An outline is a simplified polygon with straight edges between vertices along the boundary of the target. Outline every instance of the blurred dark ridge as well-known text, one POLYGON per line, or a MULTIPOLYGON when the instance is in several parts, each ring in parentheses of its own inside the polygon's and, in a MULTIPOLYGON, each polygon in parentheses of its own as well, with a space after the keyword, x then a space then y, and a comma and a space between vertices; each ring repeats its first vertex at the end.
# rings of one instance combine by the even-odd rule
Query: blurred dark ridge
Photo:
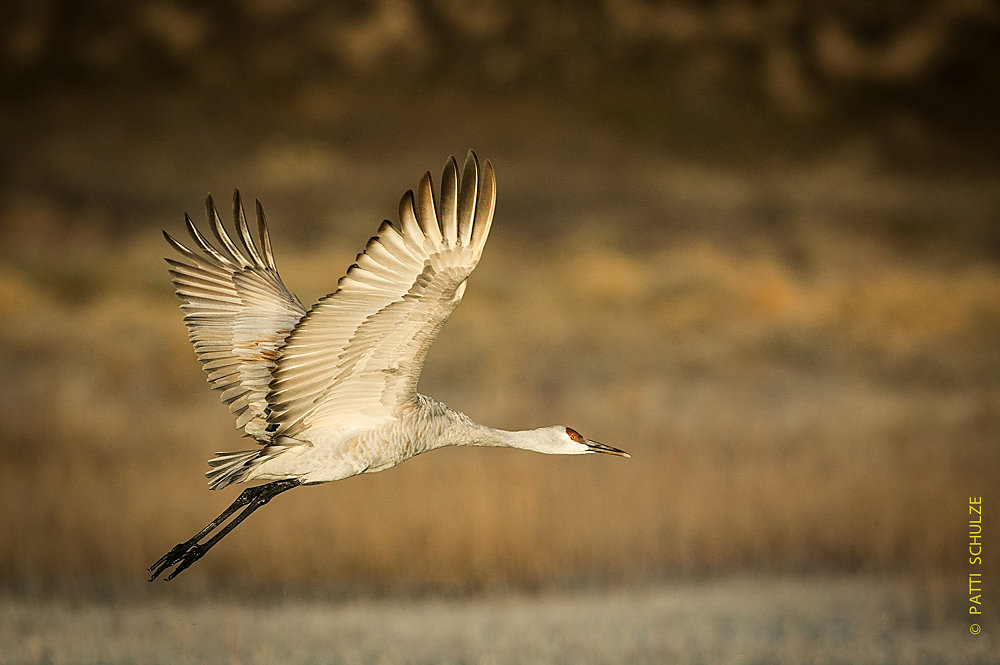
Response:
POLYGON ((641 86, 643 95, 628 104, 656 111, 660 87, 667 85, 679 98, 673 102, 700 107, 705 95, 722 94, 782 116, 809 122, 854 121, 894 114, 897 133, 918 132, 920 123, 970 141, 969 151, 995 151, 999 137, 992 129, 1000 99, 1000 8, 986 0, 904 0, 882 3, 848 0, 836 2, 748 2, 744 0, 671 3, 618 0, 567 7, 539 2, 478 2, 392 0, 332 3, 304 0, 198 3, 172 0, 87 2, 18 0, 6 4, 0 24, 1 77, 10 101, 62 86, 120 88, 180 85, 225 93, 246 85, 280 94, 309 81, 409 81, 435 84, 466 81, 481 86, 525 86, 543 89, 552 85, 600 100, 607 86, 641 86))
MULTIPOLYGON (((0 109, 0 200, 23 212, 0 214, 0 230, 51 217, 55 238, 81 218, 99 236, 149 232, 139 226, 211 186, 223 200, 234 179, 284 217, 293 200, 302 219, 322 219, 333 203, 368 214, 370 202, 396 200, 400 183, 429 166, 426 159, 474 145, 505 162, 507 204, 565 211, 566 201, 545 200, 542 181, 525 168, 580 168, 560 181, 565 198, 587 202, 597 181, 622 200, 637 200, 633 176, 652 160, 689 162, 750 173, 761 202, 733 210, 700 211, 705 218, 747 219, 752 230, 784 235, 788 196, 754 174, 769 167, 774 175, 833 159, 842 169, 869 168, 880 177, 903 173, 913 178, 899 186, 922 194, 878 217, 891 226, 877 231, 911 246, 946 244, 959 252, 1000 255, 996 196, 989 194, 1000 160, 1000 133, 994 130, 1000 103, 1000 8, 987 0, 696 2, 663 4, 626 0, 566 6, 556 3, 386 0, 336 3, 302 0, 199 3, 169 0, 87 2, 14 0, 0 11, 0 82, 6 94, 0 109), (256 164, 286 158, 290 166, 251 177, 256 164), (330 175, 309 182, 310 169, 330 175), (935 187, 913 185, 929 175, 935 187), (211 181, 225 176, 222 192, 211 181)), ((670 216, 711 232, 697 212, 679 208, 670 216)), ((869 210, 846 220, 834 201, 829 216, 864 229, 869 210)), ((619 210, 616 216, 640 221, 649 210, 619 210)), ((290 230, 291 237, 316 237, 304 226, 290 230)), ((391 215, 392 205, 371 214, 391 215)))

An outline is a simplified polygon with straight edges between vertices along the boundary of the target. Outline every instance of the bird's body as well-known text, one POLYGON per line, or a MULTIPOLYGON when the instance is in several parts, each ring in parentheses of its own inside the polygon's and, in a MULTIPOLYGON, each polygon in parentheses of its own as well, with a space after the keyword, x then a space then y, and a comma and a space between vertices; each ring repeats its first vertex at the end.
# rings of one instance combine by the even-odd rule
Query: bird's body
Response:
POLYGON ((495 182, 490 162, 486 162, 481 183, 479 162, 470 151, 460 179, 454 158, 445 166, 440 200, 435 199, 429 174, 425 175, 415 195, 409 191, 401 200, 399 225, 384 222, 332 293, 308 310, 286 289, 277 273, 262 210, 257 203, 259 244, 252 239, 238 192, 233 203, 239 244, 225 230, 209 197, 209 219, 218 247, 209 242, 187 217, 187 227, 200 253, 163 234, 184 260, 167 259, 193 345, 213 384, 237 419, 237 426, 260 445, 256 449, 217 454, 207 474, 211 488, 220 489, 237 482, 270 481, 244 491, 233 505, 189 541, 179 544, 152 566, 153 578, 176 564, 168 580, 194 562, 247 516, 278 493, 299 485, 322 483, 387 469, 422 452, 449 445, 513 447, 553 454, 606 453, 627 456, 623 451, 586 439, 570 427, 558 426, 515 432, 489 428, 415 390, 429 346, 463 296, 467 278, 476 267, 492 223, 495 201, 495 182), (203 544, 199 542, 245 505, 247 507, 203 544))

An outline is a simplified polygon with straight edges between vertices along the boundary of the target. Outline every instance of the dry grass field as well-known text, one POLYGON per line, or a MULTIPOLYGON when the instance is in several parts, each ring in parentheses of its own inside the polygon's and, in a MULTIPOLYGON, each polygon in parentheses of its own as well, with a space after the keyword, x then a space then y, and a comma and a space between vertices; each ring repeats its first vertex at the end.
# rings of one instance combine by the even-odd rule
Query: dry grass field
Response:
MULTIPOLYGON (((511 428, 563 422, 634 453, 633 459, 565 459, 494 450, 440 450, 391 471, 283 496, 185 576, 238 586, 261 579, 301 586, 486 589, 738 570, 924 572, 955 570, 962 560, 966 497, 984 495, 989 506, 1000 478, 996 437, 1000 409, 1000 270, 990 261, 905 255, 872 238, 802 222, 792 238, 742 243, 671 235, 657 226, 628 228, 584 218, 571 233, 536 236, 506 229, 502 197, 495 235, 464 302, 432 351, 421 387, 485 422, 511 428)), ((231 492, 209 493, 201 474, 212 451, 245 447, 194 360, 160 258, 166 251, 155 230, 125 239, 8 245, 0 278, 6 418, 0 495, 4 506, 0 580, 24 589, 129 583, 142 577, 145 565, 232 500, 231 492)), ((285 280, 307 300, 331 286, 373 227, 366 219, 344 223, 335 243, 320 233, 313 245, 288 246, 280 216, 271 215, 276 249, 285 280)), ((721 179, 706 176, 705 191, 725 190, 721 179)))

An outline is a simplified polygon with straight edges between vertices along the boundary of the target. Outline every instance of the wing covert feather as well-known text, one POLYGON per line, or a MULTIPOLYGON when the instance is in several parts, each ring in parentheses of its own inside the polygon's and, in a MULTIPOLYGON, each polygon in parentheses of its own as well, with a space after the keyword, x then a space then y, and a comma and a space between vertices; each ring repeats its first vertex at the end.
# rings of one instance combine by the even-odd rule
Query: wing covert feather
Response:
POLYGON ((220 391, 222 400, 236 417, 237 427, 262 442, 268 439, 266 416, 268 412, 266 398, 279 348, 306 310, 284 285, 275 268, 263 212, 258 202, 258 228, 261 250, 251 238, 238 190, 234 197, 234 216, 241 249, 222 225, 211 197, 206 202, 209 224, 222 248, 214 247, 186 214, 187 229, 200 253, 187 247, 164 232, 166 240, 180 255, 182 259, 166 258, 194 349, 214 388, 220 391))
POLYGON ((440 212, 437 207, 429 173, 421 181, 416 194, 407 191, 399 204, 399 227, 386 221, 339 282, 337 290, 321 299, 298 323, 280 350, 267 398, 270 409, 268 421, 276 436, 294 437, 308 427, 327 423, 375 424, 393 416, 401 405, 416 399, 416 384, 429 347, 461 299, 466 281, 481 257, 495 208, 495 184, 492 166, 486 161, 480 188, 480 166, 475 154, 469 151, 460 182, 454 158, 449 159, 444 171, 440 212))

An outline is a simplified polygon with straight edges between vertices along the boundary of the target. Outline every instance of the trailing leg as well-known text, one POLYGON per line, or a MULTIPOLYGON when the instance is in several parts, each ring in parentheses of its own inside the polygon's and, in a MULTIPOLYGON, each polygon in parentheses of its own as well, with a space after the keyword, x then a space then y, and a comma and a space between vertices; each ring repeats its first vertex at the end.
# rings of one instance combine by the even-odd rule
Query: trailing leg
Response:
POLYGON ((153 573, 148 581, 153 581, 172 566, 177 566, 165 579, 170 580, 202 557, 205 553, 243 521, 253 512, 279 494, 300 485, 301 481, 297 479, 285 479, 258 486, 245 489, 230 506, 190 539, 175 546, 147 569, 153 573), (228 519, 243 508, 229 523, 225 524, 228 519), (200 542, 218 529, 205 543, 200 542))

